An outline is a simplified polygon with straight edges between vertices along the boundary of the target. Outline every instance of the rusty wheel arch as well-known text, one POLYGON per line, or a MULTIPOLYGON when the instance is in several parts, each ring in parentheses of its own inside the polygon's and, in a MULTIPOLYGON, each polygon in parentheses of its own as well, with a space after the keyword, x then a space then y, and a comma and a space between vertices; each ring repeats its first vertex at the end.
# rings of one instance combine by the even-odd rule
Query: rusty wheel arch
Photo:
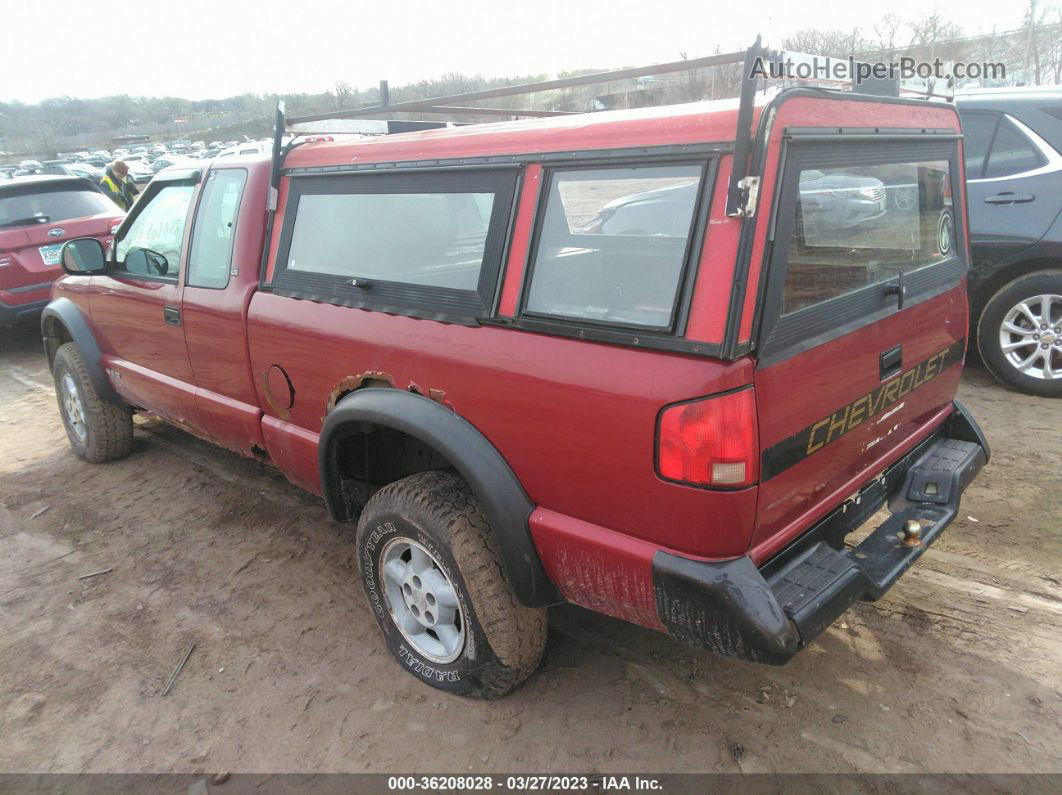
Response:
MULTIPOLYGON (((474 492, 499 544, 509 581, 521 602, 529 606, 544 606, 562 601, 542 565, 527 522, 534 506, 503 456, 480 431, 446 405, 430 398, 402 388, 379 388, 365 388, 374 379, 372 374, 357 381, 358 388, 339 395, 324 420, 319 442, 318 457, 323 494, 331 517, 342 522, 356 519, 373 488, 418 472, 435 469, 454 469, 474 492)), ((348 387, 356 382, 344 380, 348 387)))

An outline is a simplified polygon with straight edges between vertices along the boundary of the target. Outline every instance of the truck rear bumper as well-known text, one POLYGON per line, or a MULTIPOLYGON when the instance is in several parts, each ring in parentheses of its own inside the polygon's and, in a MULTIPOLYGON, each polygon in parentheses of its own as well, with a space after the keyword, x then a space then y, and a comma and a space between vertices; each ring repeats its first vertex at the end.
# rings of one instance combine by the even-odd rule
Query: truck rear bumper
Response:
POLYGON ((982 432, 963 405, 956 401, 954 411, 935 433, 759 569, 748 556, 721 562, 695 561, 658 550, 651 563, 658 618, 671 635, 684 642, 722 654, 770 664, 784 664, 858 600, 876 601, 897 581, 956 517, 962 492, 989 460, 990 451, 982 432), (845 547, 844 539, 887 503, 891 515, 857 546, 845 547))

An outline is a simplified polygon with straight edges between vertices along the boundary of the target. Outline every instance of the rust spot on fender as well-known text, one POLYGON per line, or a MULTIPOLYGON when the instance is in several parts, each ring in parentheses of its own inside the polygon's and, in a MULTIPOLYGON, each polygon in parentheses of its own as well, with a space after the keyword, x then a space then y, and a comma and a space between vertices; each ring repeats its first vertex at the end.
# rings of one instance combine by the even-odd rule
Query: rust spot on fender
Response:
POLYGON ((326 415, 334 408, 339 399, 348 393, 356 390, 372 382, 377 382, 381 385, 395 387, 396 383, 394 378, 391 374, 380 371, 366 371, 356 375, 343 378, 330 392, 326 406, 326 415))

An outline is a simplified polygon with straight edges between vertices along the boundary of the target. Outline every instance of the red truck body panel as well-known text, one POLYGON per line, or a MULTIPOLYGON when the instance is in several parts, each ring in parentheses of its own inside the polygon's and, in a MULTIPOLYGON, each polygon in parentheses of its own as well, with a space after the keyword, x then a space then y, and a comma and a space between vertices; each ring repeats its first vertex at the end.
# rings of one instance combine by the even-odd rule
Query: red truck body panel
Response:
MULTIPOLYGON (((728 493, 678 486, 659 479, 653 471, 653 431, 660 406, 696 395, 728 390, 749 383, 753 372, 748 359, 729 364, 694 357, 646 351, 492 327, 473 328, 314 303, 261 293, 252 300, 248 321, 252 370, 262 374, 274 363, 284 368, 296 390, 296 400, 286 418, 267 406, 267 415, 288 425, 274 424, 276 437, 291 436, 287 446, 298 447, 301 431, 319 432, 331 393, 347 379, 365 373, 387 374, 400 389, 442 390, 444 400, 458 415, 468 418, 505 456, 533 502, 563 514, 651 541, 663 547, 703 556, 726 557, 745 553, 751 531, 756 489, 728 493), (292 339, 301 340, 297 352, 287 342, 292 339), (600 411, 607 395, 609 411, 600 411)), ((298 483, 320 482, 315 469, 287 472, 298 483)))

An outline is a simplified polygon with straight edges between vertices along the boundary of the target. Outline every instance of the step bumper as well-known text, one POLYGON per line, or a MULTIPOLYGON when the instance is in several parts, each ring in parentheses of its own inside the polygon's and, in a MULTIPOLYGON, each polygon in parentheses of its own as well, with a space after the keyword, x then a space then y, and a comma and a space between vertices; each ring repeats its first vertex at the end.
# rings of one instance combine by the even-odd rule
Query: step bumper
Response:
POLYGON ((956 517, 962 493, 989 460, 990 450, 980 428, 958 400, 955 409, 938 431, 809 530, 759 569, 748 556, 721 562, 694 561, 658 550, 653 559, 653 584, 659 618, 671 635, 688 644, 756 662, 783 665, 857 601, 879 599, 930 546, 956 517), (887 503, 891 515, 855 547, 845 546, 845 538, 887 503))

